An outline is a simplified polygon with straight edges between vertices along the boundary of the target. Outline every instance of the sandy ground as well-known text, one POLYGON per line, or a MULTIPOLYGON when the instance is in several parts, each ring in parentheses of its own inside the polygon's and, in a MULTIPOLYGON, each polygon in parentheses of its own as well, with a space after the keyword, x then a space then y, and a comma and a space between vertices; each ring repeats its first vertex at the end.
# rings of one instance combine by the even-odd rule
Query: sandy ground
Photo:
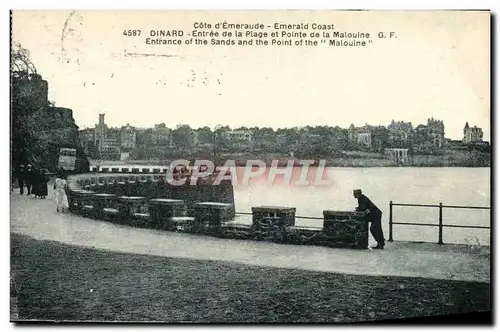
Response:
POLYGON ((73 245, 126 253, 147 254, 158 256, 233 262, 256 266, 288 268, 327 272, 332 272, 361 275, 420 277, 456 280, 490 282, 490 257, 489 248, 482 247, 422 244, 388 243, 384 251, 338 249, 314 246, 295 246, 252 241, 220 239, 212 237, 136 228, 81 217, 76 215, 58 213, 52 196, 44 200, 19 195, 18 188, 11 192, 11 232, 25 235, 41 240, 50 240, 73 245))

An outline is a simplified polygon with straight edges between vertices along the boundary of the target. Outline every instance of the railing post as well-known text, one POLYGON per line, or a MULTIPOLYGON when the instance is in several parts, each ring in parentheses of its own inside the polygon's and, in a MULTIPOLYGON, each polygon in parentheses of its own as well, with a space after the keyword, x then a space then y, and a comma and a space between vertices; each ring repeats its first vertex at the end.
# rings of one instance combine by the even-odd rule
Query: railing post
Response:
POLYGON ((389 206, 390 207, 389 212, 389 241, 392 242, 393 242, 393 218, 392 214, 393 210, 393 203, 391 199, 389 206))
POLYGON ((442 212, 443 208, 442 204, 443 205, 440 201, 439 206, 439 233, 438 244, 442 245, 443 243, 443 217, 442 212))

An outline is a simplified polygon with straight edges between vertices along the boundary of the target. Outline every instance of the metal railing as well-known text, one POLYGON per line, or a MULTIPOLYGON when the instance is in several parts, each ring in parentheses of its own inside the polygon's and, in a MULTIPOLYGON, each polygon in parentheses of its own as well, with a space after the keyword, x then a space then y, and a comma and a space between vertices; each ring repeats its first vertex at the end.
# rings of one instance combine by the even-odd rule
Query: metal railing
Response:
POLYGON ((484 229, 490 229, 490 226, 457 225, 449 224, 443 224, 443 208, 454 209, 467 209, 486 210, 490 210, 490 207, 465 206, 451 205, 444 205, 440 202, 438 205, 426 204, 415 204, 393 203, 393 201, 390 201, 389 206, 389 241, 392 242, 393 240, 393 225, 410 225, 419 226, 438 227, 438 244, 443 244, 443 227, 456 228, 461 228, 484 229), (403 222, 393 222, 393 206, 423 207, 426 208, 439 208, 438 224, 421 223, 403 222))

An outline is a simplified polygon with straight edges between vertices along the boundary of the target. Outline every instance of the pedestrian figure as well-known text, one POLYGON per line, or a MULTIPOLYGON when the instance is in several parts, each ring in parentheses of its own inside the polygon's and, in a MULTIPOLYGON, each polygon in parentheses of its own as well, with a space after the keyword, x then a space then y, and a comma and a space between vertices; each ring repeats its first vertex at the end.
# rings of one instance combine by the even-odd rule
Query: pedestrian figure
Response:
POLYGON ((37 169, 33 169, 31 179, 31 194, 33 194, 36 199, 38 196, 38 191, 39 187, 38 185, 40 176, 38 171, 37 169))
POLYGON ((353 195, 358 201, 358 206, 355 211, 359 211, 366 212, 369 219, 371 223, 370 230, 371 234, 377 242, 377 246, 371 248, 374 249, 384 249, 385 241, 381 224, 382 212, 369 198, 362 194, 362 190, 358 189, 353 191, 353 195))
POLYGON ((18 183, 20 190, 20 195, 22 195, 24 194, 25 176, 25 170, 24 165, 20 165, 19 167, 16 175, 18 183))
POLYGON ((26 170, 24 180, 25 178, 25 182, 27 189, 27 194, 28 196, 32 194, 33 185, 34 179, 34 172, 33 168, 31 164, 28 164, 26 170))
POLYGON ((48 181, 47 170, 43 169, 38 172, 35 173, 35 181, 33 190, 36 198, 37 196, 42 199, 45 199, 48 193, 48 189, 47 187, 48 181))
POLYGON ((57 211, 58 212, 67 212, 69 208, 68 197, 67 199, 66 191, 66 187, 67 183, 66 182, 65 175, 61 173, 59 173, 55 181, 54 188, 54 194, 56 199, 57 211))
POLYGON ((33 170, 32 183, 32 187, 31 192, 34 196, 36 198, 40 197, 41 199, 41 193, 40 195, 41 190, 42 176, 41 170, 35 169, 33 170))

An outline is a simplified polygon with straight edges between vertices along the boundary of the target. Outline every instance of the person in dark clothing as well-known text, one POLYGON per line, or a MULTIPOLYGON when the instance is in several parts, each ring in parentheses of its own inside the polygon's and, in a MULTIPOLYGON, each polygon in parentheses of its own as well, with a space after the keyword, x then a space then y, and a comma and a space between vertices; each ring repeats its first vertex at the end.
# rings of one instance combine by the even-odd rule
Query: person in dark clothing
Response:
POLYGON ((22 195, 24 194, 25 176, 25 172, 24 165, 20 165, 19 167, 16 175, 18 183, 20 190, 20 195, 22 195))
POLYGON ((35 174, 36 179, 34 185, 33 192, 35 195, 35 197, 40 197, 41 199, 45 199, 48 194, 48 186, 47 188, 48 181, 47 170, 43 169, 39 171, 35 174))
POLYGON ((358 206, 355 211, 362 211, 366 212, 369 219, 371 223, 370 230, 371 234, 377 242, 377 246, 371 248, 374 249, 384 249, 385 241, 381 224, 382 212, 369 198, 362 194, 362 190, 358 189, 353 191, 353 195, 358 201, 358 206))
POLYGON ((32 194, 33 185, 34 179, 34 171, 31 164, 28 164, 27 167, 24 178, 27 189, 27 194, 28 196, 32 194))
POLYGON ((42 198, 45 199, 48 194, 48 185, 49 179, 48 174, 48 170, 44 169, 43 176, 43 186, 41 189, 42 198))
POLYGON ((33 170, 32 181, 32 188, 31 193, 34 194, 35 198, 40 197, 41 197, 40 191, 41 187, 42 177, 41 171, 40 171, 36 169, 33 170))

